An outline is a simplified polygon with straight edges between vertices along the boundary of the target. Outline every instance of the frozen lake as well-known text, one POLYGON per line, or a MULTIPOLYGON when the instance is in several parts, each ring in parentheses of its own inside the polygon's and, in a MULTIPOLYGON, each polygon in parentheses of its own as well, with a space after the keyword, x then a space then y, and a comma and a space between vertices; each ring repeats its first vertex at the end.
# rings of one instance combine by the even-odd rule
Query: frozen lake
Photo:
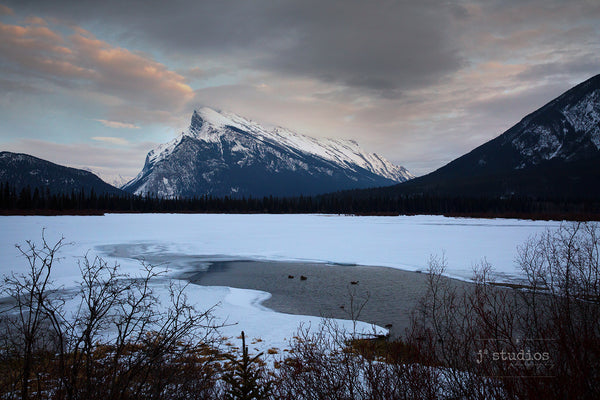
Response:
POLYGON ((424 270, 430 255, 445 252, 449 265, 448 274, 463 278, 470 278, 473 265, 485 258, 499 271, 509 275, 518 275, 518 269, 514 262, 517 247, 530 236, 559 226, 560 222, 493 219, 449 218, 438 216, 370 217, 323 215, 244 215, 218 214, 109 214, 104 216, 1 216, 0 271, 6 272, 14 262, 15 251, 14 244, 39 239, 43 228, 51 242, 63 236, 74 244, 67 249, 69 255, 80 256, 87 251, 94 251, 101 246, 122 244, 137 246, 139 250, 150 254, 165 253, 207 256, 208 259, 225 257, 264 260, 311 261, 393 267, 409 270, 424 270))
MULTIPOLYGON (((500 273, 499 279, 509 280, 519 276, 518 266, 514 262, 518 246, 531 236, 559 226, 560 222, 495 219, 473 219, 432 216, 371 217, 324 215, 242 215, 220 214, 109 214, 105 216, 0 216, 0 275, 23 269, 25 263, 14 246, 28 240, 39 241, 43 228, 50 244, 63 237, 72 244, 64 248, 60 268, 55 269, 54 281, 66 287, 72 286, 79 280, 76 259, 87 253, 118 261, 126 272, 138 271, 140 264, 135 258, 159 259, 176 273, 201 265, 203 261, 237 259, 291 261, 304 261, 390 267, 408 270, 426 270, 429 257, 444 253, 448 261, 448 275, 466 279, 470 278, 473 266, 485 258, 500 273)), ((226 333, 236 337, 243 328, 250 335, 261 338, 270 345, 285 346, 285 339, 289 339, 300 322, 318 324, 318 318, 279 314, 260 306, 260 301, 269 295, 263 292, 217 287, 210 288, 194 286, 191 296, 203 308, 219 303, 219 316, 237 324, 226 333), (269 329, 264 326, 265 319, 269 319, 269 329)))

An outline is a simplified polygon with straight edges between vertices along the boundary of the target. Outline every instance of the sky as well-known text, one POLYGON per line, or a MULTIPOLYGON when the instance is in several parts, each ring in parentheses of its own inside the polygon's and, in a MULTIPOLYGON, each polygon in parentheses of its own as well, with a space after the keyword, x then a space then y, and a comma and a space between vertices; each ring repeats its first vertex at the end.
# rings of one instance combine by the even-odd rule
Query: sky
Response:
POLYGON ((600 73, 600 0, 370 0, 317 1, 313 0, 174 0, 168 1, 86 0, 0 0, 0 151, 24 152, 64 165, 92 170, 109 182, 132 179, 142 168, 147 152, 159 143, 167 142, 187 128, 194 108, 206 106, 240 115, 265 124, 283 126, 308 136, 354 139, 367 151, 376 153, 420 176, 432 171, 504 132, 525 116, 577 84, 600 73))

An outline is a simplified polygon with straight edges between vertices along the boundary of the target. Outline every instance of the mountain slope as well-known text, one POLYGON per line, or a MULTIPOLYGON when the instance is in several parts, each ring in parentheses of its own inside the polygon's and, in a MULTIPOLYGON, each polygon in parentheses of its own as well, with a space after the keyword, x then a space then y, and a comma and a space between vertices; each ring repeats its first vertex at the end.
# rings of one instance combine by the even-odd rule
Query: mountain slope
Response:
POLYGON ((526 117, 501 135, 429 174, 382 191, 389 194, 404 194, 425 193, 434 195, 467 196, 530 196, 548 198, 600 198, 600 74, 571 89, 526 117))
POLYGON ((413 177, 404 168, 395 166, 375 154, 365 154, 356 142, 326 139, 314 139, 279 127, 267 128, 237 115, 215 111, 209 108, 194 111, 189 129, 170 142, 159 146, 148 153, 143 169, 137 177, 123 187, 127 191, 138 194, 154 193, 160 196, 198 196, 203 195, 224 196, 307 195, 345 189, 391 185, 413 177))
POLYGON ((7 182, 18 191, 28 186, 32 189, 37 188, 49 190, 51 194, 68 194, 73 191, 78 192, 82 189, 88 194, 93 189, 96 194, 124 194, 122 191, 106 183, 92 173, 87 171, 63 166, 25 154, 6 152, 0 152, 0 182, 7 182))

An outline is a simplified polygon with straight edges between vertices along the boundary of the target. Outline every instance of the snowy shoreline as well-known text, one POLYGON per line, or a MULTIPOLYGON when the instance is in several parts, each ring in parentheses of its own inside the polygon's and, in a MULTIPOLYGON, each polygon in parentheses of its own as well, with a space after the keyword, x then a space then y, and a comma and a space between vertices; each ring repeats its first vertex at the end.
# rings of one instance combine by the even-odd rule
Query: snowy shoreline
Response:
MULTIPOLYGON (((57 286, 72 287, 80 280, 77 262, 84 254, 104 256, 110 263, 119 263, 123 271, 135 275, 140 270, 140 261, 123 254, 107 255, 106 246, 122 246, 135 249, 141 258, 162 257, 157 264, 169 268, 174 278, 205 262, 236 260, 289 261, 313 262, 347 265, 373 265, 415 271, 426 271, 428 256, 444 254, 448 261, 447 275, 468 279, 473 265, 485 258, 509 279, 519 275, 513 262, 517 247, 530 236, 560 226, 558 222, 452 218, 433 216, 391 217, 363 217, 324 215, 257 215, 205 214, 186 215, 170 214, 110 214, 103 216, 0 216, 0 275, 22 270, 25 261, 13 246, 29 240, 39 242, 43 229, 50 244, 63 237, 72 244, 63 249, 60 267, 55 270, 54 280, 57 286), (188 261, 179 263, 176 255, 186 256, 188 261), (189 257, 193 257, 193 266, 189 262, 189 257)), ((226 287, 195 287, 188 287, 190 299, 198 302, 199 309, 207 309, 219 303, 219 317, 236 324, 227 328, 223 335, 235 337, 244 329, 250 337, 261 337, 265 346, 285 347, 301 323, 317 326, 321 318, 278 313, 259 305, 269 295, 263 291, 251 291, 226 287)))

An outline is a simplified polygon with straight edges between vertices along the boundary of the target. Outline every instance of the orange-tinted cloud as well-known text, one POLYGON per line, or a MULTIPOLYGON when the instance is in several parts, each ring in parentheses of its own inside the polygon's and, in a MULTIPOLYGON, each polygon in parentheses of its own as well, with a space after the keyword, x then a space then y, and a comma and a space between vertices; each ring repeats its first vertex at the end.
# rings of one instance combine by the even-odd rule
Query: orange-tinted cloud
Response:
POLYGON ((69 38, 72 48, 80 57, 81 63, 97 73, 96 82, 103 87, 128 99, 132 100, 136 97, 150 98, 155 101, 165 102, 164 106, 171 104, 178 104, 189 101, 194 95, 193 91, 186 83, 184 77, 175 72, 171 71, 164 65, 153 60, 142 54, 134 53, 124 48, 114 47, 103 41, 97 39, 87 31, 79 30, 69 38))
POLYGON ((44 19, 29 16, 25 21, 25 25, 13 25, 0 23, 0 59, 9 73, 29 77, 44 78, 51 83, 82 89, 81 96, 91 89, 109 96, 113 105, 125 104, 136 106, 147 110, 164 111, 174 111, 195 97, 192 88, 188 86, 184 77, 144 54, 133 52, 125 48, 117 47, 96 38, 90 33, 80 28, 73 28, 74 33, 66 37, 61 34, 58 27, 49 27, 44 19))
POLYGON ((125 139, 118 137, 92 137, 93 140, 97 141, 111 144, 124 146, 130 144, 128 143, 130 142, 125 139))
MULTIPOLYGON (((108 127, 118 129, 139 129, 140 127, 136 125, 131 123, 127 123, 116 121, 107 120, 101 119, 96 119, 96 122, 97 121, 108 127)), ((98 138, 93 138, 94 140, 98 140, 98 138)))

